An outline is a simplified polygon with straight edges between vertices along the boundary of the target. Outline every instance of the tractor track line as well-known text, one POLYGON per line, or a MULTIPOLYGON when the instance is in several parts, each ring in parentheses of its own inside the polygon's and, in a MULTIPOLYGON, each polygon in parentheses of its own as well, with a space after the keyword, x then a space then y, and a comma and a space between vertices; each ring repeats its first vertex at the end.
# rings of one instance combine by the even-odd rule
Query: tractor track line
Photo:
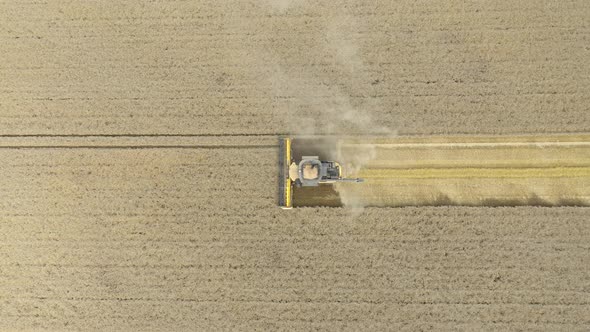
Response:
POLYGON ((0 138, 50 138, 92 138, 96 137, 107 138, 130 137, 134 138, 149 137, 225 137, 264 137, 283 136, 288 134, 272 133, 251 134, 245 133, 238 133, 234 134, 8 134, 0 135, 0 138))
POLYGON ((27 149, 268 149, 272 148, 275 149, 279 147, 276 145, 158 145, 138 146, 128 145, 98 146, 86 145, 70 146, 64 145, 62 146, 54 145, 52 146, 0 146, 0 149, 10 149, 14 150, 27 149))

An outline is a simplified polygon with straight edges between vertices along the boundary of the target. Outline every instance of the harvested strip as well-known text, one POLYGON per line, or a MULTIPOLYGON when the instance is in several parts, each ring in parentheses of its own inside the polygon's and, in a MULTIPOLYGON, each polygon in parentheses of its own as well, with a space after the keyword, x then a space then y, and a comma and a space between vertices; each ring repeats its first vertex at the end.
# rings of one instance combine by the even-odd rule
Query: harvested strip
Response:
POLYGON ((590 135, 578 135, 498 136, 414 137, 366 138, 346 139, 340 146, 340 155, 348 170, 365 179, 365 183, 361 185, 338 183, 335 187, 343 204, 353 206, 385 206, 430 205, 507 206, 530 205, 555 206, 567 205, 590 206, 590 135))

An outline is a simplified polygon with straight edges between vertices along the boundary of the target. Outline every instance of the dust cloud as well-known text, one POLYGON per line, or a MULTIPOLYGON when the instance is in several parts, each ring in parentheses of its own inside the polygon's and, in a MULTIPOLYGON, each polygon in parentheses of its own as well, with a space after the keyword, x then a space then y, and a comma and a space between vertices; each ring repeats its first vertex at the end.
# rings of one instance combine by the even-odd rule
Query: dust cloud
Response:
MULTIPOLYGON (((270 74, 264 78, 270 82, 270 93, 273 99, 288 100, 287 106, 276 111, 276 116, 282 118, 288 134, 295 136, 331 136, 335 142, 345 143, 353 137, 384 136, 394 136, 396 131, 380 124, 374 116, 382 107, 378 99, 368 96, 369 86, 374 79, 367 68, 361 55, 362 46, 352 32, 360 30, 362 22, 342 8, 339 13, 334 13, 321 27, 323 41, 312 50, 303 50, 322 54, 324 62, 321 70, 309 70, 316 67, 286 61, 282 55, 274 53, 272 49, 264 51, 264 66, 270 74)), ((360 145, 355 148, 342 148, 342 144, 326 147, 325 155, 332 156, 343 165, 345 177, 354 177, 361 168, 376 157, 377 149, 369 144, 360 145)), ((353 188, 364 184, 346 185, 337 184, 335 188, 340 194, 343 205, 352 208, 356 211, 364 206, 353 188)), ((296 8, 301 9, 303 1, 269 0, 262 3, 270 13, 281 13, 296 8)), ((305 64, 305 52, 301 61, 305 64)))
MULTIPOLYGON (((331 131, 339 133, 339 139, 342 144, 338 145, 336 157, 343 167, 345 177, 356 177, 361 168, 377 157, 377 147, 371 144, 356 145, 352 148, 343 146, 350 138, 345 137, 344 133, 354 133, 360 136, 370 135, 387 136, 394 136, 397 132, 391 128, 380 125, 374 118, 372 114, 380 106, 370 99, 359 108, 352 106, 350 97, 339 94, 339 98, 345 101, 338 107, 327 108, 324 114, 330 118, 338 118, 339 122, 331 122, 329 127, 331 131)), ((344 15, 342 20, 332 22, 327 28, 327 42, 329 50, 334 53, 335 64, 354 77, 368 83, 367 71, 362 58, 359 54, 359 45, 352 40, 346 31, 351 26, 358 26, 359 23, 354 16, 344 15)), ((365 184, 345 183, 336 183, 334 187, 339 194, 343 205, 351 210, 353 217, 361 214, 365 206, 359 186, 365 186, 365 184)), ((360 94, 360 91, 354 91, 350 94, 360 94)))
POLYGON ((298 6, 304 1, 300 0, 263 0, 262 3, 263 6, 269 8, 272 12, 282 14, 286 13, 289 9, 293 7, 298 6))
MULTIPOLYGON (((288 96, 290 100, 289 107, 280 115, 286 119, 285 128, 288 128, 290 134, 297 136, 330 135, 340 144, 328 147, 331 151, 325 151, 325 155, 332 155, 343 167, 345 177, 355 177, 359 170, 377 156, 377 148, 369 144, 358 145, 353 148, 343 146, 348 138, 356 136, 394 136, 396 131, 379 123, 373 116, 382 108, 376 98, 354 98, 364 95, 366 87, 358 82, 364 82, 368 85, 372 80, 360 54, 360 46, 351 36, 350 31, 359 29, 359 23, 354 16, 344 12, 338 15, 339 19, 328 22, 325 26, 325 45, 323 50, 326 59, 330 61, 330 66, 338 75, 337 80, 343 84, 326 84, 334 80, 324 76, 331 73, 302 71, 300 67, 282 64, 278 61, 271 65, 273 74, 271 78, 274 96, 288 96)), ((340 195, 343 205, 352 209, 354 215, 363 210, 364 204, 354 188, 363 184, 344 184, 336 183, 335 188, 340 195)), ((299 3, 299 1, 278 1, 273 5, 275 10, 284 10, 299 3)))

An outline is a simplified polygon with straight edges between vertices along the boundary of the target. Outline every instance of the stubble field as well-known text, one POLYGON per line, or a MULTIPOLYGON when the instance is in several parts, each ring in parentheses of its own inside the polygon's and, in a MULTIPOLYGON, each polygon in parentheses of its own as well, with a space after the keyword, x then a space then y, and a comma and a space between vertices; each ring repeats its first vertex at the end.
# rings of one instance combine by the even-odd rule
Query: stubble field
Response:
POLYGON ((590 131, 590 29, 590 7, 586 1, 471 2, 399 1, 343 1, 320 4, 304 1, 230 1, 77 2, 7 1, 0 3, 0 300, 0 330, 213 330, 217 329, 446 330, 588 330, 590 326, 590 208, 499 207, 495 208, 447 207, 342 209, 338 208, 306 208, 284 211, 276 208, 277 134, 444 134, 586 133, 590 131))

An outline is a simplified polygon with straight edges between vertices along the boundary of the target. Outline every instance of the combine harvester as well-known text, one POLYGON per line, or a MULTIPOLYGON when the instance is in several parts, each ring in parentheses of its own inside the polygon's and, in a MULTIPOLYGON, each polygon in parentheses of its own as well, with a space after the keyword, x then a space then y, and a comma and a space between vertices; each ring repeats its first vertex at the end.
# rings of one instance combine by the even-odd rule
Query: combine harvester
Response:
POLYGON ((280 139, 279 194, 279 205, 283 208, 314 206, 426 206, 449 205, 478 206, 590 206, 590 134, 572 134, 565 135, 475 136, 428 136, 368 137, 297 137, 280 139))
MULTIPOLYGON (((333 184, 339 182, 344 182, 359 183, 364 181, 360 178, 347 178, 343 177, 343 169, 339 162, 333 161, 320 160, 320 156, 309 156, 293 153, 292 138, 282 138, 280 141, 280 155, 279 159, 280 167, 279 185, 281 193, 279 200, 279 205, 285 209, 289 209, 293 207, 293 194, 296 188, 301 188, 300 196, 310 197, 313 191, 322 192, 319 187, 333 184), (316 187, 314 188, 309 188, 306 194, 304 187, 316 187), (297 156, 295 160, 294 156, 297 156)), ((306 149, 309 151, 313 149, 313 140, 311 143, 311 149, 306 149)))

